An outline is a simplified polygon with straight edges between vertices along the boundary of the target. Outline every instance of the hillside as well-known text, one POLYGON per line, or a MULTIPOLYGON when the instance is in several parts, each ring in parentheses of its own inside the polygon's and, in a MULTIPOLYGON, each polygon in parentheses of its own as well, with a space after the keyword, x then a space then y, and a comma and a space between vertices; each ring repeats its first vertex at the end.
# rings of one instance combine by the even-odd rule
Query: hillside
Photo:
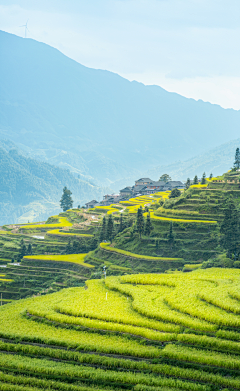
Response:
POLYGON ((94 179, 95 183, 104 185, 127 178, 130 171, 137 176, 144 171, 160 164, 168 164, 173 161, 187 159, 227 141, 237 138, 240 121, 240 112, 232 110, 226 110, 216 105, 188 99, 174 93, 170 93, 157 86, 148 86, 135 82, 131 82, 111 72, 87 68, 65 56, 57 50, 45 44, 29 39, 25 39, 0 31, 0 49, 3 60, 0 64, 0 137, 9 139, 30 153, 32 157, 68 168, 77 173, 94 179))
POLYGON ((240 366, 240 317, 239 290, 240 284, 239 255, 227 257, 220 229, 226 210, 227 201, 232 200, 239 209, 240 202, 240 181, 239 171, 230 171, 216 178, 207 178, 205 184, 192 185, 172 199, 169 191, 140 196, 108 206, 97 206, 91 209, 74 209, 49 217, 45 223, 5 225, 0 232, 0 314, 0 391, 39 391, 43 389, 70 391, 116 391, 121 390, 144 391, 233 391, 240 390, 239 370, 240 366), (138 218, 143 209, 143 230, 140 236, 138 218))
POLYGON ((163 165, 157 166, 145 172, 144 176, 148 177, 152 177, 158 179, 160 173, 167 172, 171 176, 173 180, 179 179, 180 180, 186 180, 189 176, 192 180, 196 174, 200 178, 205 170, 209 176, 211 172, 215 176, 223 174, 221 173, 227 171, 232 164, 232 158, 234 155, 236 150, 240 145, 240 139, 238 139, 225 143, 207 151, 207 152, 196 156, 192 158, 185 161, 178 161, 168 165, 163 165))
POLYGON ((239 173, 233 170, 221 177, 210 179, 203 185, 193 185, 175 198, 170 198, 170 191, 155 193, 149 196, 141 196, 107 206, 100 206, 90 209, 73 209, 51 217, 46 222, 21 225, 17 224, 3 227, 0 233, 0 264, 7 266, 4 270, 5 278, 12 281, 0 285, 0 290, 3 294, 3 298, 10 300, 27 296, 33 293, 32 286, 38 292, 49 288, 56 290, 69 284, 67 274, 68 270, 77 272, 86 278, 101 278, 105 266, 108 275, 122 275, 126 273, 162 273, 169 270, 186 271, 212 266, 238 268, 239 264, 238 257, 227 257, 220 230, 226 207, 226 202, 233 194, 237 207, 240 203, 239 173), (143 210, 143 233, 139 234, 137 217, 141 206, 143 210), (44 281, 44 286, 41 275, 44 270, 52 271, 44 281), (40 280, 36 279, 36 270, 40 268, 40 280), (59 276, 59 280, 54 277, 60 270, 64 274, 59 276), (17 267, 9 262, 22 261, 17 267), (25 289, 22 293, 23 283, 25 289))
POLYGON ((2 142, 0 148, 0 225, 18 222, 37 221, 46 219, 49 214, 58 213, 60 212, 59 202, 62 192, 63 187, 66 186, 72 190, 75 205, 84 204, 89 198, 102 197, 104 190, 83 180, 76 178, 67 170, 23 156, 16 150, 11 142, 2 142))

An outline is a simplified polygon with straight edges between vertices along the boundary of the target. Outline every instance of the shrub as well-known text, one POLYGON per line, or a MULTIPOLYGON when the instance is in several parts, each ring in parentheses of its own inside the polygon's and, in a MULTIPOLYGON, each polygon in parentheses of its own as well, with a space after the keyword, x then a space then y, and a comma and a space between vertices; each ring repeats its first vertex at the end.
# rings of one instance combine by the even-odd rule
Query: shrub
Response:
POLYGON ((169 198, 176 198, 180 196, 181 195, 181 191, 179 189, 175 188, 173 190, 172 188, 171 194, 170 192, 169 198))

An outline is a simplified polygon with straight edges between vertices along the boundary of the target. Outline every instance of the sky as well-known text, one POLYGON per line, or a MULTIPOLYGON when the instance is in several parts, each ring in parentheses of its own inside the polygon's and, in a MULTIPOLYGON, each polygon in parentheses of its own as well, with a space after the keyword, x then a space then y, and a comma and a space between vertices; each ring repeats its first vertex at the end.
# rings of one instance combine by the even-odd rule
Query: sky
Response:
POLYGON ((240 110, 240 0, 80 0, 0 0, 0 29, 24 37, 26 28, 20 26, 28 22, 27 37, 46 43, 58 49, 71 58, 88 67, 112 71, 130 80, 136 80, 145 84, 154 84, 190 98, 199 99, 220 105, 225 108, 232 108, 240 110))

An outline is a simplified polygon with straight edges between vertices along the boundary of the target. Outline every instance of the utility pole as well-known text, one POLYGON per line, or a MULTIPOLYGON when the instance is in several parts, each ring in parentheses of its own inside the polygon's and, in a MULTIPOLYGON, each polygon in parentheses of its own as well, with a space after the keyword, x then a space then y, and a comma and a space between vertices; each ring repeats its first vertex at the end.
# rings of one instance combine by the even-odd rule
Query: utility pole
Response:
POLYGON ((106 266, 104 264, 103 269, 104 278, 106 279, 106 266))
POLYGON ((2 292, 1 294, 1 307, 2 305, 2 292))

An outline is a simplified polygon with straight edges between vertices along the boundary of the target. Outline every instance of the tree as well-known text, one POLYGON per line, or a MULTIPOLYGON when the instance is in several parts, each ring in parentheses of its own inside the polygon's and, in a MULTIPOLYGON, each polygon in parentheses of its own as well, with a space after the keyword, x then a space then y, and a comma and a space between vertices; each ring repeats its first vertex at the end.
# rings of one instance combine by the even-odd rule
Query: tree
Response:
POLYGON ((123 217, 121 213, 120 218, 119 228, 118 231, 119 233, 123 231, 124 228, 123 223, 123 217))
POLYGON ((171 250, 174 244, 174 240, 173 225, 171 220, 169 228, 168 241, 168 242, 169 243, 171 250))
POLYGON ((194 186, 195 185, 199 183, 198 181, 198 177, 196 174, 193 181, 194 186))
POLYGON ((60 202, 60 206, 63 210, 64 212, 68 210, 69 209, 71 209, 73 205, 73 201, 71 197, 72 193, 70 190, 68 190, 66 186, 63 189, 63 193, 60 202))
POLYGON ((104 215, 102 222, 102 225, 100 233, 100 242, 103 242, 106 238, 106 219, 104 215))
POLYGON ((165 174, 161 175, 161 177, 159 179, 159 181, 164 181, 165 183, 169 181, 171 181, 171 177, 167 174, 165 174))
POLYGON ((202 184, 206 184, 206 176, 205 171, 202 176, 201 183, 202 184))
POLYGON ((224 218, 221 225, 220 230, 221 234, 223 235, 221 241, 223 246, 227 251, 228 257, 231 258, 233 253, 235 261, 239 253, 240 237, 239 239, 240 234, 239 219, 239 211, 235 204, 232 194, 226 202, 226 205, 224 211, 224 218))
POLYGON ((150 216, 150 213, 148 213, 146 222, 145 227, 145 232, 144 230, 145 235, 149 236, 151 232, 153 229, 153 227, 150 216))
POLYGON ((28 246, 27 253, 28 255, 32 255, 32 246, 30 242, 28 246))
POLYGON ((169 197, 170 198, 175 198, 180 196, 181 195, 181 191, 179 189, 175 188, 173 189, 172 189, 170 194, 169 197))
POLYGON ((65 249, 65 253, 67 254, 71 254, 72 252, 72 250, 71 241, 69 237, 68 242, 65 249))
POLYGON ((21 239, 20 246, 19 255, 18 253, 17 260, 19 262, 21 262, 22 258, 26 255, 27 251, 27 248, 25 244, 23 239, 21 239))
POLYGON ((112 215, 109 215, 107 223, 107 231, 106 233, 107 239, 111 242, 113 238, 114 234, 114 224, 113 220, 112 215))
POLYGON ((212 179, 213 178, 213 174, 211 173, 209 177, 209 179, 212 179))
POLYGON ((75 254, 79 253, 80 251, 78 243, 78 241, 74 240, 73 239, 72 248, 72 253, 75 254))
POLYGON ((142 207, 141 205, 138 209, 137 214, 137 219, 136 223, 137 227, 137 231, 141 239, 141 237, 144 231, 144 220, 142 207))
POLYGON ((235 154, 235 158, 234 167, 235 169, 239 169, 240 167, 240 153, 239 148, 237 148, 235 154))
POLYGON ((156 247, 156 253, 158 256, 159 246, 159 240, 157 240, 155 241, 156 247))
POLYGON ((94 236, 91 241, 91 249, 94 250, 98 247, 98 242, 96 236, 94 236))
POLYGON ((186 185, 185 183, 185 188, 188 189, 190 187, 191 183, 190 178, 187 178, 186 185))

